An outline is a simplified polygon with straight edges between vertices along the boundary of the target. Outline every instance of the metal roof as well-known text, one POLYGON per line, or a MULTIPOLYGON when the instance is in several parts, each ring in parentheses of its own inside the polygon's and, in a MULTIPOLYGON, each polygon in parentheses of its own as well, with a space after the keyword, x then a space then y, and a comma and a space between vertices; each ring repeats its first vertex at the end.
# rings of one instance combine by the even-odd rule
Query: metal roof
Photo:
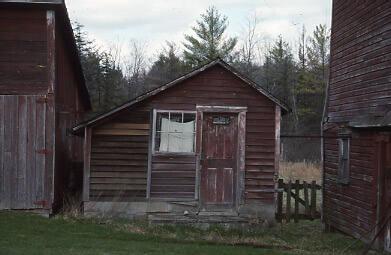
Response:
POLYGON ((221 66, 252 87, 257 91, 267 97, 272 101, 281 107, 283 111, 288 112, 290 111, 289 107, 283 103, 274 96, 269 92, 264 89, 253 81, 246 77, 242 75, 231 66, 219 58, 196 69, 187 74, 180 77, 157 88, 143 94, 107 112, 97 116, 78 125, 73 128, 73 132, 77 133, 79 131, 84 127, 93 125, 98 122, 108 117, 148 98, 155 95, 184 81, 200 73, 213 66, 217 65, 221 66))

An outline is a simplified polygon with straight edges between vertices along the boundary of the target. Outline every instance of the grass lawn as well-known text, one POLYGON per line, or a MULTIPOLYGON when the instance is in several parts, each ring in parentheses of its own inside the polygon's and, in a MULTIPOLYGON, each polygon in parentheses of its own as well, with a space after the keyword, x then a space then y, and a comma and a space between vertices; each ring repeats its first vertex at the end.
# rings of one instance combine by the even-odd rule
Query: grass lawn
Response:
POLYGON ((57 255, 68 254, 92 254, 96 255, 127 254, 184 254, 188 255, 195 254, 255 254, 259 255, 266 254, 270 255, 277 254, 358 254, 364 246, 348 237, 338 234, 322 233, 320 221, 309 222, 305 220, 298 224, 278 225, 274 228, 259 230, 227 230, 217 227, 213 227, 207 230, 203 230, 184 226, 149 226, 143 222, 96 220, 58 216, 48 219, 35 215, 12 212, 0 212, 0 253, 9 255, 18 254, 53 254, 57 255), (345 251, 345 247, 354 244, 351 248, 345 251))

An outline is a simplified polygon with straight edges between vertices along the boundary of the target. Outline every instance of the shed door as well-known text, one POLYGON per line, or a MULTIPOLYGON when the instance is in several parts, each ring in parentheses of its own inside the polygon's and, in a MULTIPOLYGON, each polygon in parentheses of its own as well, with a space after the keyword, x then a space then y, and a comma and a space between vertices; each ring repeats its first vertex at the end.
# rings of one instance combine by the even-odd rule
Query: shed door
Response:
POLYGON ((33 209, 42 207, 44 198, 44 182, 45 164, 46 155, 45 151, 46 115, 46 103, 41 96, 13 96, 0 96, 0 209, 33 209))
POLYGON ((221 113, 204 113, 202 131, 201 171, 201 200, 203 207, 211 209, 216 208, 230 208, 234 206, 236 186, 237 146, 237 141, 238 135, 237 129, 238 127, 237 114, 221 113))

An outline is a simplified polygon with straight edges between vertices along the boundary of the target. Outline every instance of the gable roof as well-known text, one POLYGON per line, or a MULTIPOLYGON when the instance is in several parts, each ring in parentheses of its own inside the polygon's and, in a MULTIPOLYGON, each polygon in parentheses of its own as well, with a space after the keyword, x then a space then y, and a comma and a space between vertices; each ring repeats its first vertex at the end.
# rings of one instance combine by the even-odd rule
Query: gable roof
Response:
POLYGON ((55 22, 60 24, 60 29, 64 36, 65 45, 70 51, 70 55, 74 70, 79 83, 79 87, 82 99, 85 106, 87 110, 91 110, 91 105, 89 93, 87 88, 79 54, 77 47, 76 42, 71 24, 66 6, 64 0, 0 0, 0 6, 35 7, 42 8, 50 10, 54 10, 59 18, 59 22, 55 22))
POLYGON ((233 74, 238 78, 275 103, 281 107, 283 111, 288 112, 290 111, 289 107, 283 103, 269 92, 264 89, 258 85, 250 79, 242 75, 231 66, 222 60, 219 58, 206 64, 174 80, 154 89, 143 94, 125 103, 107 112, 97 116, 91 119, 81 123, 73 128, 73 132, 78 133, 82 128, 93 125, 98 122, 112 115, 138 103, 157 94, 166 90, 188 79, 193 77, 202 72, 214 66, 219 65, 221 66, 233 74))

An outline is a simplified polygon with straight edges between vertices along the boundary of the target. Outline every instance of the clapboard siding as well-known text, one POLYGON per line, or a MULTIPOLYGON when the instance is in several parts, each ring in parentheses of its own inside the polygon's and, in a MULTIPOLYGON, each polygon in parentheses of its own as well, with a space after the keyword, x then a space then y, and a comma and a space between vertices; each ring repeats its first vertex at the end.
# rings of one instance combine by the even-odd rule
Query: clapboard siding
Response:
POLYGON ((377 191, 376 187, 377 183, 376 154, 376 140, 373 131, 358 132, 352 134, 350 156, 350 173, 349 184, 345 185, 338 183, 337 175, 338 167, 338 140, 335 138, 338 134, 338 126, 336 125, 325 132, 325 141, 324 170, 324 194, 323 205, 324 207, 323 214, 325 222, 345 232, 354 236, 362 235, 365 239, 368 235, 363 235, 373 228, 376 219, 377 191))
POLYGON ((5 94, 9 95, 16 94, 41 94, 46 92, 48 83, 47 52, 47 36, 46 11, 42 10, 25 10, 9 8, 1 8, 0 13, 0 94, 5 94))
POLYGON ((143 123, 116 122, 111 122, 93 129, 92 136, 90 167, 90 200, 95 201, 132 201, 133 199, 146 198, 148 163, 149 137, 149 113, 140 113, 138 121, 143 123))
MULTIPOLYGON (((221 66, 216 65, 181 83, 120 112, 113 115, 104 122, 106 126, 118 122, 132 124, 142 124, 149 123, 150 114, 153 109, 186 111, 196 111, 196 105, 221 106, 242 106, 247 107, 246 124, 245 171, 245 201, 255 201, 269 203, 274 203, 274 198, 275 154, 275 103, 255 90, 221 66), (148 122, 144 121, 148 115, 148 122)), ((181 155, 157 155, 151 157, 151 169, 150 198, 180 199, 194 199, 196 195, 196 155, 185 156, 181 155)), ((93 151, 102 148, 94 147, 95 140, 93 136, 93 151)), ((122 148, 116 146, 113 150, 120 152, 122 148)), ((126 164, 135 164, 136 161, 128 160, 126 164)), ((115 160, 111 160, 113 166, 117 164, 115 160)), ((135 150, 143 150, 140 148, 131 148, 135 150)), ((129 166, 120 165, 122 169, 129 166)), ((122 130, 118 133, 124 134, 122 130)), ((101 130, 96 132, 106 132, 101 130)))
POLYGON ((160 155, 158 156, 153 156, 152 159, 151 184, 151 189, 150 194, 151 198, 187 198, 194 199, 196 186, 196 158, 193 156, 168 156, 160 155))
POLYGON ((328 115, 330 118, 329 122, 348 122, 358 115, 369 114, 384 114, 387 108, 391 99, 391 6, 391 2, 386 0, 368 1, 347 0, 349 1, 335 0, 333 10, 333 23, 331 39, 331 55, 330 86, 328 106, 328 115))

